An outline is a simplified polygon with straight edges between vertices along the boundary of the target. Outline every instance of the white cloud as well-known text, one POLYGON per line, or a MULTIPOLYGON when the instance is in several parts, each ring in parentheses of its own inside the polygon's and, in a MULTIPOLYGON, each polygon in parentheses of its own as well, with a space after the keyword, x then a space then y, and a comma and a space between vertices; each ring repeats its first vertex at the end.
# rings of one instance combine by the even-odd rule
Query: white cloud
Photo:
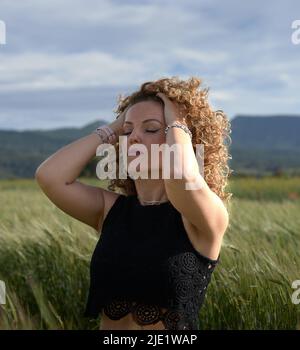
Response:
POLYGON ((180 61, 184 60, 186 61, 198 63, 212 64, 217 63, 221 63, 229 59, 230 56, 228 52, 220 51, 212 51, 212 52, 204 50, 189 48, 185 48, 181 47, 179 48, 175 48, 172 50, 172 54, 175 55, 177 60, 180 61))
POLYGON ((115 57, 109 53, 97 52, 88 52, 69 54, 49 54, 34 52, 30 52, 17 55, 4 55, 0 56, 0 91, 35 90, 59 88, 67 89, 80 87, 101 86, 128 85, 128 82, 137 81, 141 76, 145 76, 148 70, 142 62, 138 60, 128 60, 121 57, 115 57))

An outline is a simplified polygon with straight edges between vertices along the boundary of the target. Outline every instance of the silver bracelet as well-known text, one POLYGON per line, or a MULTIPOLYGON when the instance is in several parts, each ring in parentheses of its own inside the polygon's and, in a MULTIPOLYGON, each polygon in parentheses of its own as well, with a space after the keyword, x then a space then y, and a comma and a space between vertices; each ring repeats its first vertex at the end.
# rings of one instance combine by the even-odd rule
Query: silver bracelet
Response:
POLYGON ((173 123, 168 125, 165 129, 165 134, 167 134, 168 129, 174 127, 178 127, 182 129, 187 133, 188 133, 192 141, 192 134, 191 132, 186 125, 179 123, 181 122, 176 121, 174 122, 173 123))
POLYGON ((103 143, 111 143, 116 141, 117 137, 115 133, 108 125, 98 127, 95 131, 94 129, 93 133, 95 133, 99 136, 103 143))

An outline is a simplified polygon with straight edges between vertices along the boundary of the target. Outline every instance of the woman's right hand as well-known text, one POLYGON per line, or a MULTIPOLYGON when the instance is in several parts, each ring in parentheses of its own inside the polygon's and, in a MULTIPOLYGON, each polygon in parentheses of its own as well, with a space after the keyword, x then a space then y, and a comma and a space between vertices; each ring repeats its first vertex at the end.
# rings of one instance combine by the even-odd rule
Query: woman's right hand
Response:
POLYGON ((109 127, 115 132, 117 137, 123 133, 123 125, 125 121, 125 117, 126 113, 129 108, 129 106, 127 106, 123 112, 118 116, 116 120, 109 124, 109 127))

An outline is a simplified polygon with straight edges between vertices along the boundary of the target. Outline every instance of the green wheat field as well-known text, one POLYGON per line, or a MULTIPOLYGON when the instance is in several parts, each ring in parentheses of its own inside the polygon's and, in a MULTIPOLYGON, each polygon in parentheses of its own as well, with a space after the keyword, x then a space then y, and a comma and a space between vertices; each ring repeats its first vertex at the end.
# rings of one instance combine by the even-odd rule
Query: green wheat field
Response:
MULTIPOLYGON (((235 178, 230 180, 228 190, 233 193, 230 209, 230 225, 224 237, 220 261, 213 274, 203 306, 199 313, 199 329, 253 330, 286 329, 300 329, 300 304, 292 303, 292 282, 300 279, 300 178, 277 177, 258 178, 235 178)), ((89 283, 89 265, 92 253, 98 239, 96 231, 66 214, 55 206, 45 195, 34 180, 1 180, 0 185, 0 280, 4 281, 6 286, 6 303, 0 306, 0 329, 63 329, 67 330, 90 329, 99 329, 100 319, 92 320, 82 317, 87 296, 89 283)), ((95 179, 80 178, 80 181, 106 188, 105 183, 95 179)))

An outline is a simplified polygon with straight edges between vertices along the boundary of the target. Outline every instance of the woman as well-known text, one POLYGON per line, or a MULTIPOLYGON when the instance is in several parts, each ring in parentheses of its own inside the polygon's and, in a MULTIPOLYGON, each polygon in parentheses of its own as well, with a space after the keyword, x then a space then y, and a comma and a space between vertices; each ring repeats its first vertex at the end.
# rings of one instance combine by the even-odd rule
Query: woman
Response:
POLYGON ((222 111, 213 112, 207 101, 208 89, 198 90, 201 80, 194 77, 186 81, 174 77, 144 83, 139 90, 125 98, 120 98, 115 121, 64 147, 41 164, 36 172, 36 179, 43 190, 53 203, 68 214, 101 232, 91 260, 90 273, 90 288, 84 316, 96 318, 101 314, 100 330, 117 329, 198 329, 198 314, 203 302, 212 272, 219 261, 222 239, 229 223, 227 207, 231 194, 224 191, 230 171, 227 162, 229 156, 227 147, 223 142, 230 132, 230 123, 222 111), (121 140, 120 136, 125 137, 127 142, 125 150, 129 168, 138 158, 131 147, 139 145, 149 157, 138 166, 140 172, 151 176, 136 176, 137 171, 128 170, 126 179, 117 177, 111 180, 107 190, 83 184, 76 179, 87 164, 95 155, 96 148, 102 143, 114 145, 117 154, 116 165, 120 169, 119 149, 121 140), (155 156, 151 145, 175 145, 184 146, 176 150, 179 163, 170 162, 163 153, 159 153, 158 176, 151 178, 155 156), (196 157, 196 145, 204 145, 204 176, 201 176, 196 157), (169 166, 169 176, 164 176, 164 166, 169 166))

